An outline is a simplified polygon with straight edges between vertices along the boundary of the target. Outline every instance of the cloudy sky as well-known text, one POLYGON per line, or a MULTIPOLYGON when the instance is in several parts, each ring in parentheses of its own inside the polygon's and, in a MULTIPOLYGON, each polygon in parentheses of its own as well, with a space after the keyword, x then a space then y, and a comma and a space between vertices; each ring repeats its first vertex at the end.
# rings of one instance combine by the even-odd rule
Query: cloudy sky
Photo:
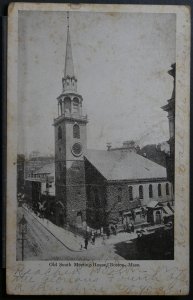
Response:
MULTIPOLYGON (((160 108, 171 97, 173 86, 173 79, 167 72, 171 65, 175 60, 175 14, 98 13, 70 12, 70 30, 75 73, 78 80, 78 93, 83 96, 84 111, 88 114, 89 122, 87 126, 87 142, 88 148, 105 149, 107 142, 112 142, 112 146, 117 146, 126 140, 135 139, 141 146, 151 143, 157 143, 167 140, 169 135, 167 114, 160 108)), ((18 82, 18 152, 29 154, 33 149, 45 154, 54 153, 54 133, 53 120, 57 115, 57 98, 62 91, 62 79, 64 67, 67 25, 66 12, 26 12, 19 12, 18 82)))

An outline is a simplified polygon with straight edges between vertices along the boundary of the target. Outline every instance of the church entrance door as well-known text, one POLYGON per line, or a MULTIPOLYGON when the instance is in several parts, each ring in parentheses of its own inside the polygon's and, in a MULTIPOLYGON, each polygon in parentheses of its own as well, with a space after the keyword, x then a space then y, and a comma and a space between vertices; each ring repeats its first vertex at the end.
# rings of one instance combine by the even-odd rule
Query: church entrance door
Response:
POLYGON ((60 213, 59 216, 59 226, 62 227, 64 226, 64 215, 60 213))
POLYGON ((76 223, 78 227, 82 227, 82 212, 81 211, 77 213, 76 222, 76 223))

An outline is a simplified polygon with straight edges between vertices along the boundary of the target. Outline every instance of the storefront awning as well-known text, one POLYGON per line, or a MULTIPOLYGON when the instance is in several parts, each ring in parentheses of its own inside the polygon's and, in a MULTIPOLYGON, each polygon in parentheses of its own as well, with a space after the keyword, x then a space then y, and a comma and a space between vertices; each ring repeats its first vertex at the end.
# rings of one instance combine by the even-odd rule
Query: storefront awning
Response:
POLYGON ((124 211, 123 216, 131 216, 132 215, 130 211, 129 212, 125 212, 124 211))
POLYGON ((167 217, 168 216, 173 216, 174 215, 173 212, 168 208, 170 207, 164 206, 163 209, 163 215, 167 217))

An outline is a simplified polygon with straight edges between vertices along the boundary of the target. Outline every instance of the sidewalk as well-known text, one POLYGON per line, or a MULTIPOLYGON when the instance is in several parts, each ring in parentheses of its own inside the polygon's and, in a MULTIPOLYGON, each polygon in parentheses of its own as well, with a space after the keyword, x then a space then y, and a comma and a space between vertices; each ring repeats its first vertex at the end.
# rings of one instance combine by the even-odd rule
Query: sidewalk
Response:
POLYGON ((116 235, 112 235, 108 238, 105 238, 104 241, 102 237, 100 237, 96 238, 95 243, 95 245, 93 245, 89 243, 89 248, 93 248, 100 247, 106 245, 110 245, 119 243, 124 242, 128 242, 128 243, 132 240, 136 238, 137 238, 137 236, 136 232, 131 233, 125 232, 121 232, 116 235))
MULTIPOLYGON (((49 220, 38 217, 34 212, 30 210, 25 206, 24 209, 25 209, 39 222, 52 234, 66 246, 69 250, 76 251, 87 251, 84 247, 84 238, 56 225, 49 221, 49 220)), ((112 235, 108 238, 103 239, 103 237, 96 237, 94 246, 89 239, 89 241, 87 250, 105 246, 106 245, 110 245, 119 243, 123 242, 127 242, 130 243, 133 239, 137 238, 137 232, 136 234, 137 228, 133 233, 123 232, 118 233, 117 235, 112 235)), ((160 226, 153 225, 155 226, 149 227, 149 230, 154 229, 155 229, 160 226)))
POLYGON ((29 213, 40 223, 53 235, 65 245, 69 250, 76 251, 81 251, 81 244, 84 245, 84 239, 81 237, 77 235, 76 235, 69 231, 56 225, 49 221, 49 220, 38 217, 34 212, 30 210, 25 206, 24 205, 24 209, 29 213))

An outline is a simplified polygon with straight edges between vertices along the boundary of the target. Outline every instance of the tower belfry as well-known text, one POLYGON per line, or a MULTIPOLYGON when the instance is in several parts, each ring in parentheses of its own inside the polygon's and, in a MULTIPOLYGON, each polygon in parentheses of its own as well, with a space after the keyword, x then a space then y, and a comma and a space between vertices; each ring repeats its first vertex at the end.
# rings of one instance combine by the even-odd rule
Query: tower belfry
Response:
POLYGON ((66 48, 64 72, 62 80, 62 92, 57 99, 58 103, 58 117, 54 119, 55 135, 55 173, 56 195, 56 223, 61 226, 67 223, 80 226, 83 225, 86 219, 86 196, 85 179, 84 156, 87 145, 86 131, 87 117, 82 114, 82 105, 83 99, 81 95, 77 93, 77 80, 74 73, 74 69, 70 34, 69 17, 69 13, 67 13, 67 33, 66 48))

